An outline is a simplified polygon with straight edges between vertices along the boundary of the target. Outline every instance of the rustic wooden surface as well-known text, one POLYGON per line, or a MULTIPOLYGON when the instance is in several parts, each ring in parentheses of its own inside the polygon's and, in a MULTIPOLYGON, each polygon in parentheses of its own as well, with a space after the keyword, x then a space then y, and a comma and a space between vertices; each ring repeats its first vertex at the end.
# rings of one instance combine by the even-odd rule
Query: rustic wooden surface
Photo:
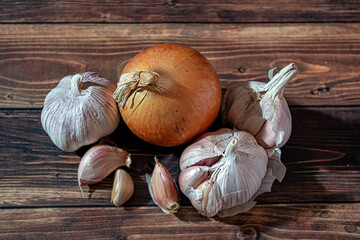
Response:
MULTIPOLYGON (((131 239, 360 239, 360 14, 360 1, 355 1, 255 1, 188 1, 75 1, 5 1, 0 2, 0 239, 131 239), (151 172, 154 165, 152 156, 158 156, 176 180, 179 174, 178 160, 184 146, 169 148, 154 147, 139 140, 121 123, 118 129, 108 137, 133 154, 133 166, 130 172, 135 182, 135 195, 122 207, 116 208, 109 202, 113 175, 91 188, 91 199, 81 198, 77 183, 77 166, 87 146, 74 153, 66 153, 56 148, 41 127, 40 116, 44 98, 63 76, 86 71, 94 71, 114 82, 129 59, 141 50, 163 43, 178 43, 193 47, 205 55, 215 67, 224 87, 243 81, 253 80, 267 81, 267 71, 273 67, 281 67, 290 62, 295 62, 302 72, 289 83, 285 92, 293 118, 293 130, 290 140, 282 150, 282 160, 287 168, 287 173, 282 183, 275 182, 271 192, 257 197, 258 204, 249 212, 225 219, 215 218, 207 219, 197 213, 183 195, 182 207, 177 215, 166 215, 152 202, 147 190, 145 174, 151 172)), ((220 122, 216 121, 210 130, 220 128, 220 122)))
POLYGON ((313 239, 358 239, 359 220, 348 216, 360 216, 360 204, 279 204, 257 205, 250 212, 244 213, 239 216, 222 219, 216 218, 210 219, 202 217, 191 207, 183 207, 181 211, 174 215, 166 215, 152 207, 126 207, 122 209, 116 208, 94 207, 18 209, 6 209, 0 212, 0 223, 1 229, 0 236, 9 239, 84 239, 200 239, 313 239), (22 232, 18 232, 18 226, 22 226, 22 232))
POLYGON ((41 108, 46 95, 63 76, 76 72, 95 71, 114 82, 117 81, 123 67, 137 52, 152 46, 165 43, 178 43, 191 46, 203 53, 215 67, 224 86, 228 86, 231 82, 252 80, 267 81, 267 71, 274 67, 283 67, 290 62, 296 62, 301 72, 288 86, 285 92, 290 105, 360 105, 360 86, 357 81, 360 76, 360 24, 332 24, 293 24, 285 26, 281 24, 164 24, 129 24, 114 25, 78 24, 74 25, 58 24, 32 25, 6 24, 1 27, 0 44, 1 53, 0 58, 0 97, 0 108, 41 108))
POLYGON ((325 22, 334 21, 338 22, 355 21, 360 21, 360 8, 358 0, 347 0, 343 1, 333 0, 315 0, 309 1, 287 0, 280 0, 274 1, 260 0, 255 3, 251 0, 240 1, 236 0, 211 0, 205 1, 189 0, 185 1, 181 0, 127 0, 119 2, 115 0, 97 1, 45 0, 3 0, 0 4, 1 11, 0 18, 1 22, 106 22, 104 23, 119 22, 199 22, 203 23, 212 22, 226 23, 231 22, 241 23, 248 22, 325 22))

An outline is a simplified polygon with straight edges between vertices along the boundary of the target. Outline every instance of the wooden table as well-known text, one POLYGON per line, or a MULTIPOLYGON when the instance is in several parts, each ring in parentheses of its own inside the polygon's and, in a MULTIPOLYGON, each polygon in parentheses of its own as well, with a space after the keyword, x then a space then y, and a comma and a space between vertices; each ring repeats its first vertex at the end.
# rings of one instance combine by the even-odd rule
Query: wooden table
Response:
POLYGON ((221 1, 217 0, 199 1, 156 0, 132 1, 47 1, 3 0, 0 5, 0 239, 247 239, 360 239, 360 2, 356 0, 338 1, 315 0, 311 1, 221 1), (65 153, 54 146, 40 125, 40 115, 45 96, 63 76, 86 71, 94 71, 116 83, 125 64, 141 50, 163 43, 180 43, 195 48, 207 57, 216 69, 224 87, 239 81, 257 80, 267 82, 267 71, 274 67, 282 67, 291 62, 296 63, 301 73, 289 83, 285 92, 293 117, 293 130, 290 140, 283 149, 282 159, 288 170, 282 183, 275 182, 271 192, 258 196, 258 204, 249 212, 225 219, 203 217, 194 210, 186 198, 182 195, 182 207, 176 215, 165 215, 152 201, 147 190, 145 174, 151 172, 154 165, 153 156, 157 155, 175 178, 179 175, 178 159, 184 147, 170 148, 154 147, 140 141, 122 123, 111 137, 117 144, 132 153, 134 163, 130 172, 135 182, 135 195, 122 207, 115 207, 109 202, 113 175, 93 187, 92 199, 82 198, 77 183, 77 166, 85 148, 75 153, 65 153))

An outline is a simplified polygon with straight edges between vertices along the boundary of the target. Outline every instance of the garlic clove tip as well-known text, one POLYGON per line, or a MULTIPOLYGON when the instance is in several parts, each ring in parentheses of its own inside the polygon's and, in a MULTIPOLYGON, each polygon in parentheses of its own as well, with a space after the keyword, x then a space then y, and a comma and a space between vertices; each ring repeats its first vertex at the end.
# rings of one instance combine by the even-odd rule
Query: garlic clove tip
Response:
POLYGON ((132 163, 131 154, 129 153, 126 159, 126 165, 129 169, 130 168, 132 163))

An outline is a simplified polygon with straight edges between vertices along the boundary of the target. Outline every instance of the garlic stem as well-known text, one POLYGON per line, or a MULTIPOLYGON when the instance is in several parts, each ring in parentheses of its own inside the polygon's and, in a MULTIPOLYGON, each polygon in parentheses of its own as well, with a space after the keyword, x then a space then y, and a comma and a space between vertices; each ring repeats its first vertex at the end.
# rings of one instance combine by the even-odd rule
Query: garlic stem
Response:
POLYGON ((76 74, 72 77, 71 81, 70 90, 70 94, 74 97, 79 96, 80 94, 79 86, 81 83, 83 79, 83 75, 81 74, 76 74))
POLYGON ((238 139, 234 137, 233 136, 230 140, 229 144, 228 144, 221 160, 215 164, 210 168, 209 169, 215 170, 212 174, 210 178, 210 182, 214 182, 214 179, 216 179, 218 174, 222 171, 222 170, 221 166, 225 164, 228 161, 232 161, 232 160, 236 161, 236 152, 238 144, 238 139))
POLYGON ((230 139, 230 141, 226 148, 225 153, 224 151, 224 156, 228 157, 229 156, 233 154, 234 154, 234 153, 236 150, 238 143, 238 139, 234 137, 230 139))
MULTIPOLYGON (((277 96, 282 97, 284 89, 287 83, 298 73, 298 69, 294 63, 290 64, 284 68, 278 73, 268 82, 264 88, 264 91, 266 91, 265 95, 262 97, 267 97, 273 99, 277 96)), ((270 77, 273 74, 269 74, 270 77)))

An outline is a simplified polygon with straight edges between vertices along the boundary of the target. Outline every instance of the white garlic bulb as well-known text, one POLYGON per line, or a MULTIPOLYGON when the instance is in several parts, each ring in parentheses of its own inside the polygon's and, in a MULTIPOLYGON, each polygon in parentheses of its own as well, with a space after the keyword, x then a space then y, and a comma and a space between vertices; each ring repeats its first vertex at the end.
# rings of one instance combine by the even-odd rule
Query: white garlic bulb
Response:
POLYGON ((44 129, 56 146, 62 150, 68 152, 75 151, 85 145, 92 144, 101 138, 113 132, 117 127, 120 121, 120 117, 117 105, 113 99, 112 95, 116 88, 115 84, 104 78, 99 77, 96 73, 86 72, 82 74, 77 74, 64 77, 55 88, 51 90, 45 98, 44 105, 41 115, 41 122, 44 129))
POLYGON ((283 147, 290 137, 292 125, 291 114, 287 103, 283 95, 284 88, 288 81, 292 79, 298 72, 296 65, 291 63, 273 77, 273 69, 269 71, 270 82, 266 83, 253 81, 245 82, 233 88, 228 88, 224 96, 222 106, 222 114, 223 122, 240 130, 244 130, 250 132, 257 140, 260 145, 267 149, 278 147, 283 147))
POLYGON ((255 205, 254 199, 263 192, 270 191, 273 182, 275 178, 281 181, 285 173, 285 168, 280 161, 280 155, 278 150, 266 150, 258 145, 255 138, 249 133, 244 131, 233 131, 224 127, 215 132, 203 134, 197 141, 186 148, 182 154, 180 160, 180 168, 182 171, 179 177, 179 185, 181 190, 190 200, 193 206, 203 215, 209 217, 217 215, 222 217, 231 216, 250 209, 255 205), (273 175, 273 168, 276 169, 276 176, 273 175))

